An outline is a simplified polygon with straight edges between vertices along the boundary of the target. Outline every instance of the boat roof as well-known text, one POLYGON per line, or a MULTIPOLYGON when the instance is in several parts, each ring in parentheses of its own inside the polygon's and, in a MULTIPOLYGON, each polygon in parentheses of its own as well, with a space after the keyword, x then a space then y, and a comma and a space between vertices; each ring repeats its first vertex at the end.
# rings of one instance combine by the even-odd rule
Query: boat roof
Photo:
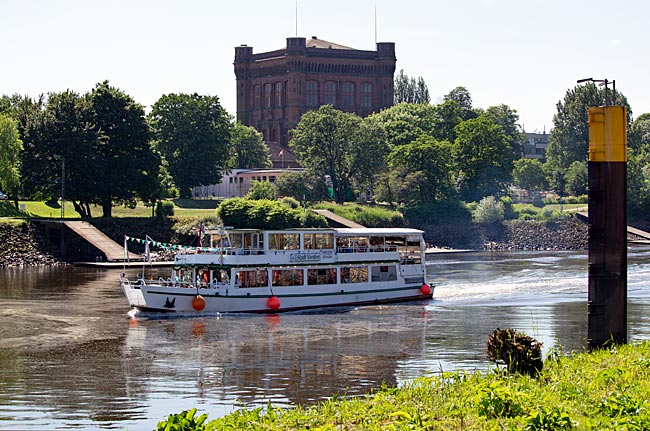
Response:
POLYGON ((381 236, 414 235, 418 235, 423 233, 423 231, 415 229, 409 228, 334 228, 333 230, 337 231, 340 234, 346 236, 381 236))

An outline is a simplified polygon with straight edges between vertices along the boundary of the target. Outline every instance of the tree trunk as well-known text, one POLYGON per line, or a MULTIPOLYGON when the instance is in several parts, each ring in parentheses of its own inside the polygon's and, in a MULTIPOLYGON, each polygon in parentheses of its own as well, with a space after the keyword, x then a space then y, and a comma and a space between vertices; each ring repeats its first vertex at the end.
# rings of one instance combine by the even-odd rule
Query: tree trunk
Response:
POLYGON ((112 200, 110 199, 102 199, 101 205, 102 207, 103 217, 112 217, 112 200))
POLYGON ((79 202, 73 200, 72 203, 74 208, 77 213, 79 213, 82 218, 88 218, 88 216, 82 204, 79 202))

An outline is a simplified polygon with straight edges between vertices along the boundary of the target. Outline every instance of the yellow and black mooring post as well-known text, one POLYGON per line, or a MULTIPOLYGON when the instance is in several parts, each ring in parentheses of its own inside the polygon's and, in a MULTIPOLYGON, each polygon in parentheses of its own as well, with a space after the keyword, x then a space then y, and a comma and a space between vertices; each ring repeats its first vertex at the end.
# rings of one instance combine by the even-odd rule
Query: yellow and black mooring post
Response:
POLYGON ((588 350, 596 349, 611 343, 621 344, 626 342, 627 336, 627 250, 626 173, 627 169, 626 132, 626 108, 621 106, 589 107, 589 160, 588 164, 589 234, 588 286, 588 350))

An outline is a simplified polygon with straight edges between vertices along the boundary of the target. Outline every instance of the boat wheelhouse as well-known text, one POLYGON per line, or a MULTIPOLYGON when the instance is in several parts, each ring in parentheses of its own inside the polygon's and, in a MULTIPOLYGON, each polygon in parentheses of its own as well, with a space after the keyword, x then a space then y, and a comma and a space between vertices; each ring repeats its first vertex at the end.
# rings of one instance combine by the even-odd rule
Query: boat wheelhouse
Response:
POLYGON ((215 313, 220 312, 277 312, 319 307, 371 304, 432 298, 433 289, 425 281, 425 267, 424 262, 425 244, 420 230, 401 228, 349 228, 265 230, 223 228, 207 232, 209 245, 176 255, 170 278, 147 281, 145 276, 133 281, 122 275, 121 285, 130 305, 137 310, 152 311, 215 313))

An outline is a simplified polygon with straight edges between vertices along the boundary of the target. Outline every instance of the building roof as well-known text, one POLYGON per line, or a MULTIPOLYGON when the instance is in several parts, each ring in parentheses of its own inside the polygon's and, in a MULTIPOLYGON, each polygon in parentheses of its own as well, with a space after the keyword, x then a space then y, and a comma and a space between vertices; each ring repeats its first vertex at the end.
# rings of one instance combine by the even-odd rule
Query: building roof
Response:
POLYGON ((306 47, 309 48, 333 49, 355 50, 349 47, 331 42, 325 40, 319 39, 315 36, 311 36, 313 37, 306 42, 306 47))

